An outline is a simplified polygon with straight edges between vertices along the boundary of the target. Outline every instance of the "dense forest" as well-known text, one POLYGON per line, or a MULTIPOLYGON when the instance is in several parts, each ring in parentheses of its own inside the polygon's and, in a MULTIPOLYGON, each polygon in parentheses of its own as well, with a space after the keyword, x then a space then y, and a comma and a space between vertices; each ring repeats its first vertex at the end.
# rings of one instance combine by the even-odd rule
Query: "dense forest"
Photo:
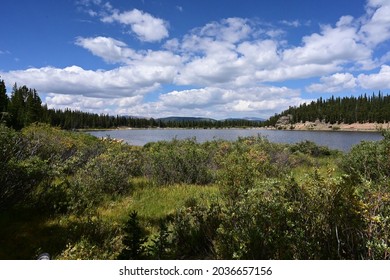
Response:
POLYGON ((305 103, 298 106, 292 107, 270 118, 264 125, 269 125, 274 126, 281 116, 292 115, 292 123, 304 122, 308 121, 313 122, 317 120, 332 124, 341 123, 355 123, 376 122, 381 123, 390 121, 390 96, 382 94, 380 91, 378 95, 373 94, 369 96, 365 94, 358 97, 332 97, 326 100, 320 98, 308 104, 305 103))
POLYGON ((107 114, 101 114, 91 113, 68 109, 63 110, 53 109, 48 109, 47 105, 42 105, 42 102, 36 90, 31 89, 26 86, 18 87, 15 83, 10 97, 7 96, 4 80, 0 80, 0 121, 6 122, 8 126, 12 127, 18 130, 35 122, 50 124, 52 126, 57 126, 67 130, 82 129, 103 129, 123 127, 142 128, 163 128, 168 127, 173 128, 215 128, 238 127, 252 127, 259 126, 261 122, 242 119, 217 120, 209 119, 185 118, 175 118, 159 119, 125 116, 111 116, 107 114))

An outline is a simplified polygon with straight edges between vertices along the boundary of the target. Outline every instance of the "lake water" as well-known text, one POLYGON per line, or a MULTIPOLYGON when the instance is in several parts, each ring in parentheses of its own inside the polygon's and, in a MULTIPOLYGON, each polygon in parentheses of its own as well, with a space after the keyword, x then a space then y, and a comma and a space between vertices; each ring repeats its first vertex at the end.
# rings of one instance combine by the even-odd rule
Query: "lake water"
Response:
POLYGON ((279 143, 295 143, 307 140, 312 141, 320 145, 343 151, 349 151, 352 146, 364 141, 375 141, 383 139, 382 135, 377 132, 352 132, 330 131, 302 131, 254 129, 127 129, 123 130, 115 130, 93 131, 87 132, 98 137, 105 137, 109 136, 116 139, 121 139, 131 145, 142 146, 149 142, 155 142, 163 140, 172 140, 173 138, 182 139, 195 137, 198 142, 203 142, 215 139, 221 139, 234 141, 240 137, 255 136, 260 135, 266 137, 269 141, 279 143))

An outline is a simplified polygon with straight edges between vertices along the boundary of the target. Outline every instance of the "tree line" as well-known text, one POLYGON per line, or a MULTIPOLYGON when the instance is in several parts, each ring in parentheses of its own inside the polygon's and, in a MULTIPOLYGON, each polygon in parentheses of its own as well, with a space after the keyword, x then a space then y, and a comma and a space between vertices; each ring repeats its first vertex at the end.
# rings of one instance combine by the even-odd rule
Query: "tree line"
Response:
POLYGON ((36 90, 25 86, 18 87, 16 83, 13 87, 10 97, 8 97, 4 80, 0 80, 0 122, 4 122, 9 126, 15 129, 19 130, 33 123, 45 123, 65 129, 69 130, 80 129, 102 129, 122 127, 143 128, 164 128, 168 127, 181 128, 215 128, 238 127, 251 127, 260 126, 262 122, 242 119, 216 120, 211 120, 184 118, 171 119, 169 120, 116 115, 90 113, 77 110, 73 110, 68 108, 64 110, 56 109, 49 109, 46 104, 42 104, 42 101, 36 90))
POLYGON ((376 95, 374 93, 370 96, 366 94, 355 97, 336 97, 332 96, 325 101, 322 97, 308 104, 305 103, 298 106, 291 107, 279 114, 276 114, 264 124, 274 126, 281 116, 292 115, 292 123, 304 122, 309 121, 313 122, 317 120, 332 124, 341 123, 355 123, 376 122, 381 123, 390 121, 390 96, 384 94, 380 92, 376 95))

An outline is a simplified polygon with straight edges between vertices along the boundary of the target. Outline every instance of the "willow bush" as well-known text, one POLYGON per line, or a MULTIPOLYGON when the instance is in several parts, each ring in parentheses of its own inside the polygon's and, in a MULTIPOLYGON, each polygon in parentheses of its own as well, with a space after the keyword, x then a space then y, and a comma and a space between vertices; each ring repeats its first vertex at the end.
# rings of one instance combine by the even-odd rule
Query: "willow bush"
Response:
POLYGON ((353 187, 344 179, 336 180, 323 178, 317 175, 309 177, 303 186, 299 186, 294 180, 267 179, 260 182, 254 187, 241 194, 240 199, 231 204, 227 205, 224 218, 218 230, 219 234, 216 240, 219 258, 227 259, 359 259, 364 252, 364 245, 362 235, 365 226, 358 198, 353 193, 353 187))
POLYGON ((145 147, 145 175, 157 184, 162 185, 167 185, 176 183, 193 184, 207 184, 213 181, 213 176, 210 168, 212 161, 210 154, 206 149, 193 138, 182 140, 174 139, 171 141, 163 141, 150 144, 145 147))
POLYGON ((28 143, 18 132, 0 123, 0 205, 0 209, 10 208, 22 203, 29 197, 34 188, 44 180, 48 170, 47 162, 36 156, 29 156, 28 143))

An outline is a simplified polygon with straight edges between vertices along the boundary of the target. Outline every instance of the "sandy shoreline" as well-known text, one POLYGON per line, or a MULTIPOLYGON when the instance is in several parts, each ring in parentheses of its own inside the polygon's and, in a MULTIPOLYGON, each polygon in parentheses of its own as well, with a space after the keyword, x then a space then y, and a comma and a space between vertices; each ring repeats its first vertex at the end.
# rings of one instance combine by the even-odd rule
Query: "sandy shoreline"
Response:
POLYGON ((345 124, 343 123, 339 124, 335 124, 325 123, 317 121, 318 122, 310 122, 291 124, 287 124, 274 129, 298 130, 302 130, 325 131, 352 131, 365 132, 363 131, 370 132, 376 132, 382 129, 390 129, 390 123, 359 123, 345 124))

